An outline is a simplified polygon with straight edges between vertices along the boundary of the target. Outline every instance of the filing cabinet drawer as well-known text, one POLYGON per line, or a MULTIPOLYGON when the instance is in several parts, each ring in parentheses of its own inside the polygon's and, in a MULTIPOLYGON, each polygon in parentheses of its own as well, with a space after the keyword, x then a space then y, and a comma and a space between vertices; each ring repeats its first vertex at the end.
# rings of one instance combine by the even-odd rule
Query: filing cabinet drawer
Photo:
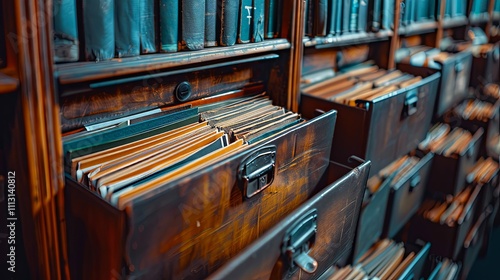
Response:
POLYGON ((462 263, 462 270, 460 278, 465 280, 468 276, 471 269, 474 263, 478 257, 485 237, 485 232, 487 227, 488 221, 493 211, 491 207, 490 207, 482 213, 480 217, 473 225, 468 233, 466 238, 462 246, 463 250, 460 256, 460 259, 462 263))
POLYGON ((354 107, 326 100, 307 94, 302 94, 300 111, 305 118, 310 118, 316 116, 316 110, 326 111, 336 109, 341 117, 337 120, 332 149, 332 160, 342 162, 353 155, 373 161, 370 173, 370 177, 399 157, 413 150, 424 138, 430 126, 432 117, 432 111, 436 97, 440 75, 439 73, 435 73, 408 87, 398 90, 393 93, 368 102, 362 107, 354 107))
MULTIPOLYGON (((487 119, 465 119, 461 116, 458 116, 457 119, 450 117, 448 122, 454 122, 458 124, 462 127, 472 132, 475 132, 481 128, 484 130, 484 134, 480 150, 480 155, 485 156, 490 156, 496 158, 500 157, 495 147, 498 143, 498 139, 500 131, 500 99, 495 101, 495 103, 489 103, 493 105, 493 112, 491 116, 487 119)), ((466 100, 463 102, 467 102, 470 100, 466 100)))
POLYGON ((433 153, 427 153, 407 175, 397 182, 393 182, 391 185, 388 205, 387 208, 384 229, 384 236, 387 236, 392 239, 412 217, 417 211, 421 203, 425 193, 427 183, 429 176, 433 157, 433 153))
POLYGON ((449 58, 445 60, 440 69, 434 69, 406 64, 402 63, 398 63, 397 68, 408 73, 416 75, 420 75, 424 77, 432 75, 437 72, 441 73, 441 81, 440 79, 437 95, 437 99, 434 110, 434 118, 436 119, 443 115, 447 111, 464 99, 468 94, 468 90, 472 60, 472 55, 470 51, 465 51, 453 54, 450 54, 449 58))
MULTIPOLYGON (((471 87, 475 87, 489 83, 498 82, 500 76, 499 72, 500 66, 500 46, 497 44, 490 49, 486 51, 481 50, 473 51, 472 70, 471 68, 470 85, 471 87)), ((478 46, 479 48, 482 46, 478 46)))
POLYGON ((436 222, 426 219, 423 215, 424 209, 421 208, 411 221, 409 236, 410 240, 422 240, 426 242, 430 242, 432 245, 430 252, 431 255, 444 257, 452 259, 456 259, 459 255, 465 239, 470 229, 475 222, 475 215, 479 198, 484 190, 481 188, 475 188, 472 192, 471 202, 464 205, 464 211, 454 224, 451 226, 445 223, 436 222))
POLYGON ((420 279, 423 273, 427 258, 429 254, 432 244, 430 243, 424 243, 423 245, 419 245, 415 244, 405 243, 405 247, 409 250, 415 252, 416 255, 414 259, 403 274, 397 279, 404 280, 409 280, 411 279, 416 280, 420 279))
POLYGON ((384 220, 386 212, 390 189, 391 180, 388 177, 382 184, 376 192, 369 197, 364 199, 362 207, 360 211, 359 219, 356 234, 354 245, 353 256, 352 261, 355 262, 382 236, 383 230, 384 220))
POLYGON ((351 252, 359 211, 366 182, 370 163, 366 162, 351 170, 346 169, 342 166, 332 162, 324 179, 329 185, 319 193, 285 218, 220 269, 208 278, 211 279, 317 279, 325 271, 336 263, 345 264, 351 252), (305 246, 305 251, 296 246, 305 246), (306 234, 296 234, 301 232, 306 234))
MULTIPOLYGON (((69 255, 81 257, 71 259, 69 264, 72 276, 77 279, 106 279, 124 277, 136 277, 173 279, 193 277, 204 278, 318 192, 324 185, 318 184, 328 168, 331 143, 336 117, 336 111, 331 111, 261 141, 204 168, 199 168, 164 185, 155 187, 153 191, 137 197, 119 209, 68 177, 66 181, 65 196, 69 255), (275 151, 274 162, 267 177, 269 184, 252 197, 246 198, 242 188, 244 179, 239 171, 246 160, 271 149, 275 151)), ((362 187, 353 188, 351 179, 344 179, 350 182, 343 187, 341 196, 345 196, 344 207, 355 198, 362 187)), ((349 204, 350 214, 349 219, 355 220, 357 216, 357 203, 349 204)), ((367 164, 360 169, 356 169, 351 176, 356 178, 364 176, 367 164)))
POLYGON ((459 193, 466 186, 466 176, 473 168, 479 153, 481 141, 483 134, 483 129, 481 128, 474 133, 473 137, 468 146, 460 155, 455 153, 448 156, 438 154, 435 154, 430 173, 430 177, 428 187, 428 191, 432 193, 448 194, 455 195, 459 193))

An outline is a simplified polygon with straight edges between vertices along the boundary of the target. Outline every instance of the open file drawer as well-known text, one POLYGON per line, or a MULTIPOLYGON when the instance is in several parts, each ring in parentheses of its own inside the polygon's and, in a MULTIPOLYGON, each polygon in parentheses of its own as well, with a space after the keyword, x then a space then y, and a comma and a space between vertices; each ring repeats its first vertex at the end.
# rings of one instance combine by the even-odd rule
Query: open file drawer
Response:
POLYGON ((398 63, 397 68, 408 73, 425 77, 433 75, 436 73, 441 73, 441 78, 437 94, 437 99, 434 110, 434 116, 436 119, 443 115, 448 110, 461 101, 467 96, 469 83, 472 60, 472 56, 470 51, 463 51, 458 53, 452 54, 443 62, 440 69, 434 69, 402 63, 398 63))
POLYGON ((425 193, 426 187, 430 172, 433 157, 433 153, 428 153, 427 155, 423 156, 419 162, 407 175, 397 182, 393 182, 391 186, 384 227, 384 235, 393 238, 413 216, 419 208, 425 193))
POLYGON ((362 107, 354 107, 322 99, 317 97, 302 93, 300 111, 305 118, 313 118, 316 114, 316 110, 328 111, 333 109, 338 111, 339 119, 337 120, 332 150, 332 160, 339 162, 343 162, 352 155, 372 161, 372 166, 370 170, 370 177, 399 157, 413 150, 424 138, 430 126, 440 76, 438 72, 423 79, 419 82, 409 87, 398 90, 390 94, 365 103, 362 107))
POLYGON ((352 249, 358 216, 367 179, 370 163, 366 162, 351 170, 332 162, 325 177, 327 186, 319 193, 288 216, 210 277, 212 279, 316 279, 333 265, 338 263, 345 265, 352 249))
MULTIPOLYGON (((175 279, 184 278, 203 278, 207 276, 249 244, 318 192, 323 185, 318 184, 328 168, 331 143, 336 117, 336 111, 331 111, 281 132, 276 135, 249 146, 241 152, 225 158, 204 169, 198 168, 186 175, 154 189, 154 193, 150 192, 133 200, 121 210, 67 177, 65 195, 68 250, 71 256, 70 263, 71 275, 76 279, 104 279, 128 277, 175 279), (274 162, 265 174, 270 184, 252 197, 243 196, 241 169, 248 159, 271 150, 275 151, 274 162)), ((346 195, 346 204, 356 200, 346 195)))

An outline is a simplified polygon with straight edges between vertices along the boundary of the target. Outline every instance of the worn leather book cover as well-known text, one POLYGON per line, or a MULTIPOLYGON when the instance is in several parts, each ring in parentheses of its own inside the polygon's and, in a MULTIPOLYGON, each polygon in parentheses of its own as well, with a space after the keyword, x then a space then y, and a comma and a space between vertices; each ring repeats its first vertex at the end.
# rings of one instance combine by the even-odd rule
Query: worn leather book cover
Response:
POLYGON ((315 5, 316 7, 314 23, 315 35, 318 36, 326 36, 327 32, 327 23, 328 5, 328 1, 326 0, 315 0, 315 5))
POLYGON ((341 18, 342 18, 342 33, 346 33, 349 32, 350 22, 350 17, 351 11, 352 1, 343 1, 343 6, 341 18))
POLYGON ((338 2, 340 2, 340 0, 329 0, 328 3, 327 23, 327 34, 328 34, 332 35, 336 33, 336 27, 337 19, 336 15, 338 6, 338 2))
POLYGON ((415 20, 417 21, 421 21, 430 18, 429 12, 428 12, 430 4, 431 6, 430 0, 415 0, 416 5, 415 10, 416 8, 415 16, 415 20))
POLYGON ((160 15, 160 36, 161 52, 177 52, 178 50, 179 21, 179 0, 160 0, 160 7, 159 11, 160 15))
POLYGON ((239 1, 231 0, 222 0, 217 2, 218 4, 218 21, 217 19, 218 26, 217 30, 221 46, 231 46, 236 43, 237 31, 238 23, 237 25, 238 17, 239 5, 239 1))
POLYGON ((359 10, 357 26, 357 31, 367 31, 368 15, 368 8, 370 0, 359 0, 359 10))
POLYGON ((359 9, 360 4, 361 0, 352 0, 351 3, 350 21, 349 26, 349 31, 352 32, 357 32, 358 25, 359 9))
MULTIPOLYGON (((54 59, 55 62, 69 62, 78 61, 79 57, 79 44, 77 22, 76 13, 77 13, 75 0, 61 0, 53 2, 53 23, 54 27, 53 31, 54 41, 54 50, 55 54, 54 59)), ((0 68, 2 64, 2 60, 5 56, 5 47, 2 42, 0 45, 0 68)), ((0 38, 4 38, 3 22, 0 22, 0 38)))
POLYGON ((382 0, 383 1, 382 16, 382 28, 385 29, 392 29, 394 24, 394 9, 395 9, 393 0, 382 0))
POLYGON ((265 13, 265 38, 275 38, 277 37, 279 33, 279 29, 278 28, 279 26, 278 22, 279 18, 279 13, 281 13, 281 10, 279 6, 280 2, 279 0, 266 0, 265 5, 266 12, 265 13))
POLYGON ((314 7, 313 2, 314 4, 314 0, 305 0, 305 14, 304 31, 304 35, 306 36, 310 36, 310 37, 314 36, 313 33, 314 7))
POLYGON ((253 6, 254 8, 253 13, 252 38, 252 42, 260 42, 264 40, 265 34, 264 36, 265 28, 265 0, 253 0, 253 6))
POLYGON ((205 18, 198 15, 203 14, 205 14, 205 0, 182 0, 181 26, 182 32, 182 39, 181 44, 183 49, 192 50, 199 50, 204 48, 205 38, 204 39, 205 29, 205 18))
POLYGON ((115 41, 116 57, 125 57, 136 56, 140 54, 140 0, 134 0, 118 1, 115 1, 115 41))
POLYGON ((205 47, 213 47, 218 45, 217 41, 216 28, 217 22, 217 0, 205 0, 205 47))
POLYGON ((381 1, 383 0, 370 0, 368 4, 369 4, 369 9, 368 28, 373 32, 377 32, 381 27, 381 1))
POLYGON ((141 54, 153 53, 157 52, 156 35, 156 27, 155 6, 156 0, 140 0, 140 42, 141 54))
POLYGON ((238 39, 238 43, 246 43, 250 42, 251 38, 251 36, 253 12, 254 9, 252 0, 240 0, 240 11, 239 22, 238 39))
POLYGON ((115 8, 113 0, 83 0, 83 20, 85 39, 85 56, 87 60, 94 61, 99 61, 113 59, 115 52, 115 39, 114 16, 115 8))

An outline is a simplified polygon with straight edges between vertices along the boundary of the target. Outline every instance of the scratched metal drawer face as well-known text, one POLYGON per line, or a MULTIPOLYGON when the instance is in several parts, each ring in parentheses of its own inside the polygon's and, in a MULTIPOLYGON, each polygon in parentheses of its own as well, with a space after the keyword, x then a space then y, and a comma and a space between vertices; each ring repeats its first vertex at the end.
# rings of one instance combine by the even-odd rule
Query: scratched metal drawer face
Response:
POLYGON ((423 157, 408 175, 398 182, 391 183, 391 190, 390 192, 384 232, 389 238, 393 238, 404 226, 417 211, 421 203, 424 196, 426 187, 430 172, 432 161, 434 155, 430 153, 423 157))
POLYGON ((430 126, 440 75, 439 73, 434 73, 411 86, 365 103, 363 107, 354 107, 326 100, 303 93, 302 95, 300 112, 307 118, 314 117, 317 110, 326 111, 333 109, 338 111, 341 117, 337 120, 331 156, 334 161, 343 162, 351 156, 355 155, 372 161, 372 167, 370 171, 370 176, 375 174, 396 159, 414 149, 424 138, 430 126))
POLYGON ((335 264, 345 265, 350 257, 362 196, 366 182, 370 163, 366 162, 359 165, 351 170, 332 162, 322 183, 327 184, 323 190, 285 218, 209 277, 209 279, 316 279, 335 264))

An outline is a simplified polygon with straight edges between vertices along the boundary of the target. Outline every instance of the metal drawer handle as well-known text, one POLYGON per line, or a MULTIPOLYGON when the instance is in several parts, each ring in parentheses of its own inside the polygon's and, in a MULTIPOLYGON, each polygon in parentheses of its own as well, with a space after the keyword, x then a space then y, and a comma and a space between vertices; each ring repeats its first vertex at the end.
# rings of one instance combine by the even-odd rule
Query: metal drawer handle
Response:
POLYGON ((290 269, 294 269, 297 267, 301 268, 304 272, 311 274, 317 270, 318 266, 318 262, 308 254, 315 241, 317 229, 317 222, 318 214, 316 209, 312 209, 307 213, 290 228, 285 235, 282 245, 282 253, 289 265, 290 269))
POLYGON ((266 146, 257 150, 242 161, 238 170, 238 175, 243 194, 245 198, 250 198, 270 186, 274 179, 274 173, 276 162, 276 146, 266 146))

